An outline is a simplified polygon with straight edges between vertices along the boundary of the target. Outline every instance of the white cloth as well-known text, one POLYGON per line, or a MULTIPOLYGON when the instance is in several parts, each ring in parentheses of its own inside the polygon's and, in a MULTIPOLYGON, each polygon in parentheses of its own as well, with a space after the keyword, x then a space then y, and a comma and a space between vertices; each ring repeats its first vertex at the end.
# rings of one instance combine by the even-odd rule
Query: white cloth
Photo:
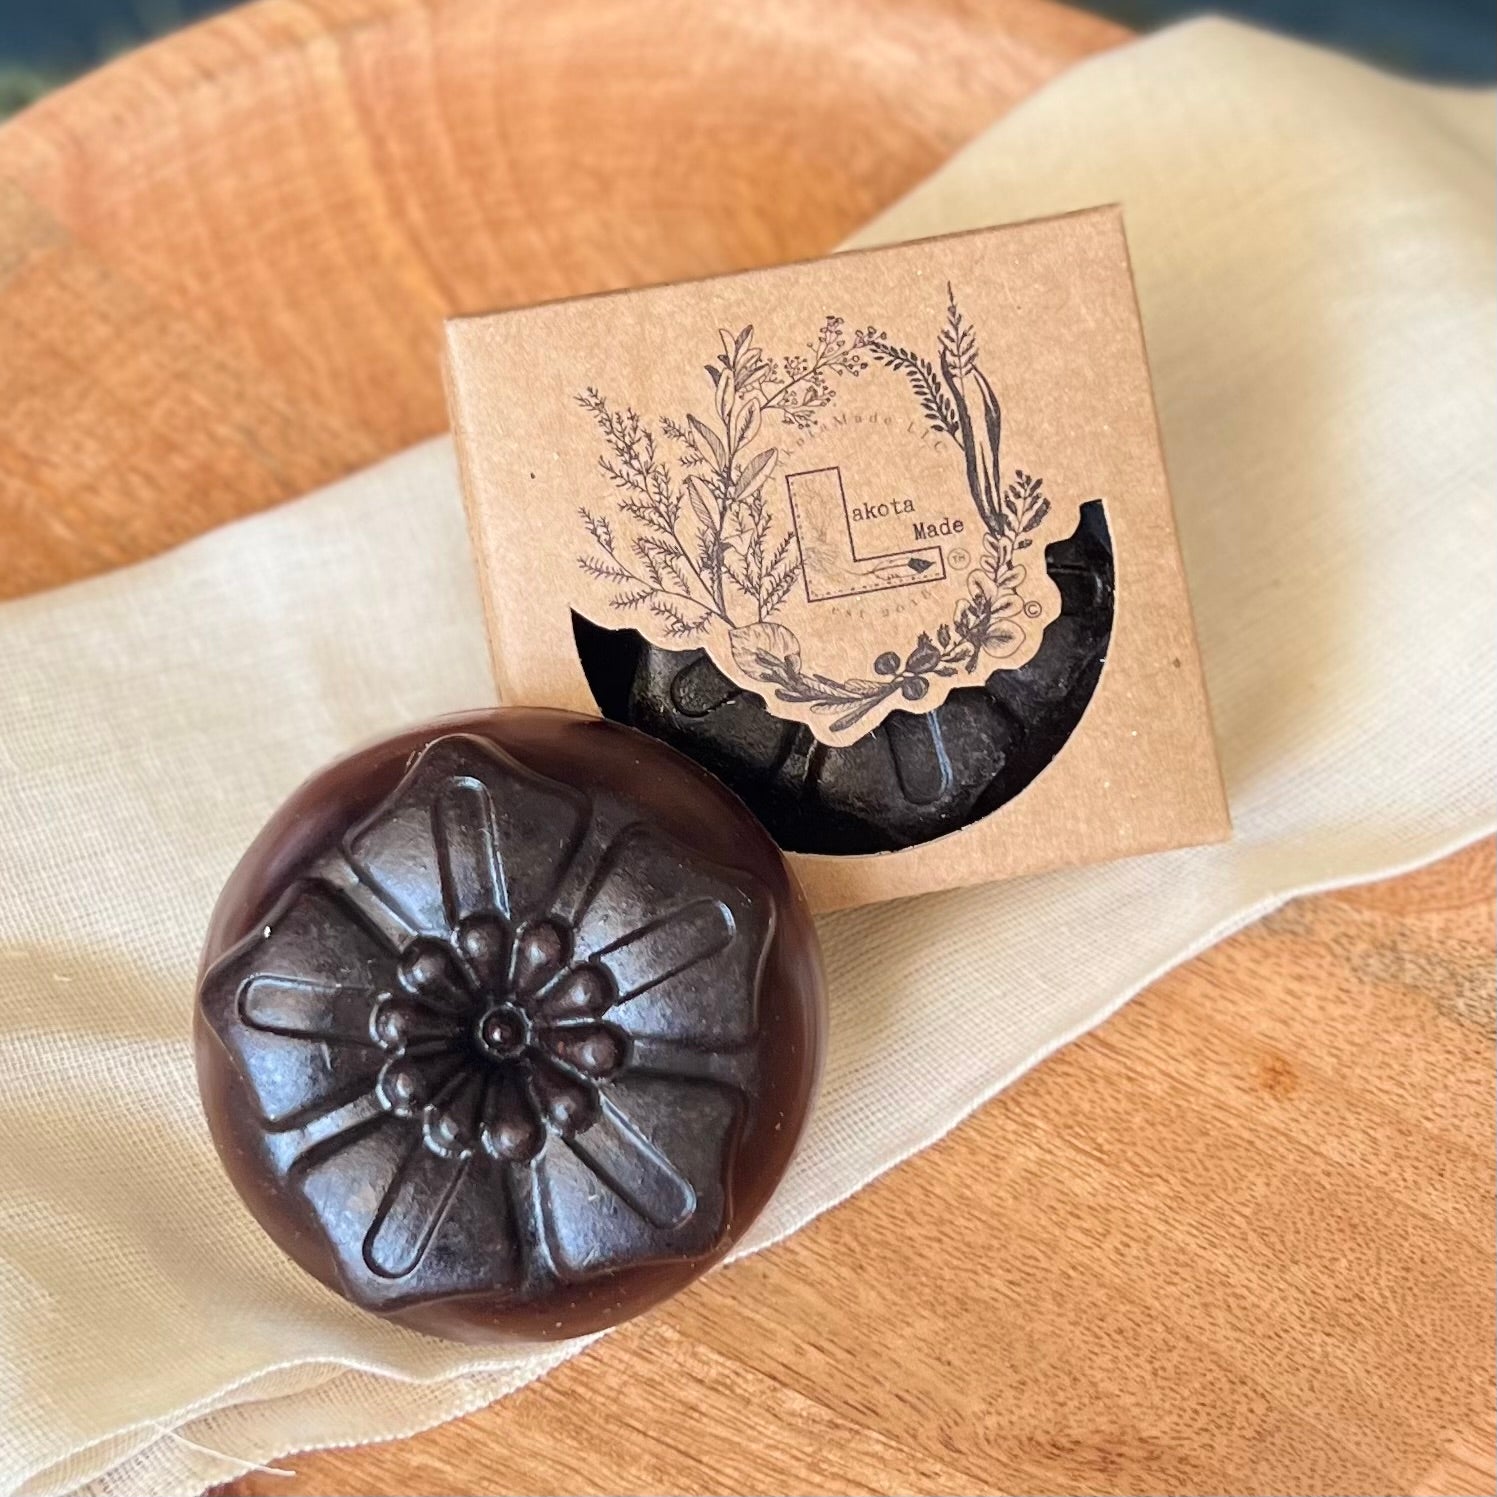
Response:
MULTIPOLYGON (((1167 450, 1236 824, 1233 843, 850 912, 822 922, 833 1007, 829 1068, 813 1132, 749 1246, 771 1243, 940 1135, 994 1092, 1174 965, 1296 893, 1384 874, 1441 855, 1492 827, 1497 800, 1494 626, 1493 99, 1431 90, 1223 22, 1199 22, 1086 63, 1022 106, 860 238, 887 241, 1120 199, 1125 205, 1167 450)), ((482 1352, 408 1334, 348 1309, 284 1260, 249 1220, 219 1169, 198 1110, 187 1031, 198 944, 216 891, 260 821, 305 774, 354 743, 410 721, 492 697, 449 444, 440 441, 131 570, 0 610, 0 1491, 191 1492, 290 1450, 408 1433, 499 1397, 567 1353, 482 1352)))

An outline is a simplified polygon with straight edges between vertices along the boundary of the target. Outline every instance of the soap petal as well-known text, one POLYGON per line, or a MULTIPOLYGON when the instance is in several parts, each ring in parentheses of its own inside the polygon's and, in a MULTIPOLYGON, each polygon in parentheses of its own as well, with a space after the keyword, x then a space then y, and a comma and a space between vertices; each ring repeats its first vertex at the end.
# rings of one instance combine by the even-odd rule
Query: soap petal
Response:
POLYGON ((607 1013, 626 1033, 694 1041, 705 1048, 743 1043, 756 1032, 760 967, 774 924, 770 894, 753 880, 690 856, 661 834, 636 823, 622 831, 605 852, 576 916, 576 957, 608 972, 619 996, 607 1013))
POLYGON ((393 958, 337 897, 312 882, 295 885, 267 917, 264 925, 212 967, 203 982, 202 1015, 230 1054, 254 1099, 263 1125, 290 1128, 321 1108, 339 1105, 370 1086, 384 1060, 370 1024, 376 1008, 397 983, 393 958))
POLYGON ((398 909, 417 933, 446 939, 463 919, 489 910, 517 922, 544 911, 586 828, 587 798, 571 788, 534 773, 491 744, 467 734, 448 734, 433 741, 422 751, 390 796, 346 837, 342 850, 361 881, 398 909))
POLYGON ((553 1139, 534 1168, 553 1272, 564 1281, 582 1278, 634 1261, 708 1252, 720 1239, 727 1223, 724 1163, 741 1115, 738 1097, 725 1088, 662 1077, 625 1076, 603 1087, 600 1120, 570 1140, 553 1139))

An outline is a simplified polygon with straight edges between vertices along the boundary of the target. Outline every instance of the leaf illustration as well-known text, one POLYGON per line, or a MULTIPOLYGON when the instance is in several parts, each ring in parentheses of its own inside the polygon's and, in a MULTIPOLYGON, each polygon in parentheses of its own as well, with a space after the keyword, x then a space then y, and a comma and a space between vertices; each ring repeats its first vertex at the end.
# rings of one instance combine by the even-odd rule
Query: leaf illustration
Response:
POLYGON ((691 591, 691 583, 689 575, 684 566, 684 553, 663 554, 660 563, 663 572, 668 576, 673 586, 683 594, 689 596, 691 591))
POLYGON ((853 726, 873 708, 877 703, 871 700, 860 704, 852 710, 843 715, 830 724, 830 731, 835 732, 845 731, 853 726))
POLYGON ((688 477, 686 486, 693 512, 699 524, 706 533, 715 530, 715 523, 709 507, 699 492, 698 482, 695 477, 688 477))
MULTIPOLYGON (((755 535, 753 524, 740 510, 733 514, 724 527, 724 536, 741 550, 747 550, 755 535)), ((753 592, 753 587, 749 586, 746 591, 753 592)))
POLYGON ((705 444, 720 467, 726 463, 726 451, 721 441, 713 431, 695 415, 688 415, 688 423, 695 434, 705 444))
POLYGON ((662 584, 660 572, 651 549, 643 540, 637 539, 633 544, 632 550, 640 562, 646 577, 654 589, 660 589, 662 584))
POLYGON ((792 543, 792 537, 787 533, 775 549, 769 560, 766 571, 771 574, 777 572, 788 553, 792 543))
POLYGON ((1008 621, 1000 621, 995 623, 982 641, 983 652, 999 658, 1005 658, 1015 653, 1025 640, 1026 636, 1025 631, 1019 626, 1008 621))
POLYGON ((778 456, 777 448, 768 448, 752 460, 739 476, 737 487, 737 498, 744 499, 750 497, 769 477, 778 456))
POLYGON ((986 502, 978 507, 985 517, 996 512, 996 506, 1001 488, 1001 474, 1000 459, 1002 423, 1001 408, 989 380, 976 365, 975 340, 971 376, 979 392, 983 421, 984 450, 980 457, 985 469, 984 497, 986 502))
POLYGON ((978 354, 975 332, 964 320, 956 303, 953 288, 948 284, 948 308, 947 321, 938 338, 944 362, 949 359, 958 380, 970 376, 976 368, 978 354))
POLYGON ((777 578, 771 578, 766 587, 762 603, 763 611, 767 614, 774 612, 785 600, 800 577, 800 568, 798 564, 793 564, 777 578))
POLYGON ((599 580, 610 582, 624 582, 633 580, 631 572, 621 566, 586 556, 577 556, 577 562, 582 571, 599 580))
POLYGON ((801 660, 801 646, 795 635, 783 625, 770 622, 762 622, 743 626, 731 631, 728 636, 729 649, 738 668, 755 680, 781 680, 787 671, 792 674, 799 671, 801 660))
POLYGON ((729 377, 719 382, 716 391, 716 406, 718 414, 725 428, 729 425, 731 408, 735 390, 735 378, 731 376, 731 367, 729 377))
POLYGON ((650 612, 665 622, 667 636, 676 638, 689 636, 701 632, 705 627, 709 615, 705 614, 694 620, 689 618, 674 604, 664 601, 658 601, 650 603, 650 612))
POLYGON ((603 549, 611 553, 614 545, 611 528, 605 516, 593 516, 586 508, 579 508, 579 513, 588 532, 603 549))
POLYGON ((761 403, 756 397, 749 397, 739 409, 734 419, 733 427, 734 447, 739 448, 747 446, 753 439, 759 429, 761 417, 761 403))
POLYGON ((930 362, 909 350, 876 339, 867 345, 870 355, 905 375, 933 433, 949 435, 960 443, 961 439, 956 410, 950 398, 942 388, 937 370, 930 362))

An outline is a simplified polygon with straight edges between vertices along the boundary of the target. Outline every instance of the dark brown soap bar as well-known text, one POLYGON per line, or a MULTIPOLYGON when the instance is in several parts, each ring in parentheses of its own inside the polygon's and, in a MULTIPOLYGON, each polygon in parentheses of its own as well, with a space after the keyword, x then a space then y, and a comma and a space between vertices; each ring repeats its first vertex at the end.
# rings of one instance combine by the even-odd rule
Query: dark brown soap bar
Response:
POLYGON ((619 1322, 681 1288, 723 1255, 765 1204, 799 1140, 819 1070, 825 1020, 818 944, 806 907, 773 841, 736 798, 677 752, 623 726, 554 711, 511 709, 444 721, 361 750, 310 779, 271 820, 231 876, 212 919, 199 983, 196 1034, 199 1083, 213 1136, 231 1178, 260 1224, 302 1267, 358 1305, 429 1332, 472 1341, 569 1338, 619 1322))
POLYGON ((965 826, 1017 796, 1053 760, 1082 718, 1102 671, 1112 628, 1114 591, 1112 547, 1101 503, 1083 504, 1075 533, 1047 547, 1046 566, 1061 595, 1061 608, 1032 660, 1019 669, 993 672, 982 685, 955 691, 938 707, 926 713, 893 712, 874 730, 847 747, 824 746, 806 727, 774 716, 759 696, 736 685, 701 651, 663 651, 629 631, 604 631, 579 620, 576 634, 585 670, 603 711, 676 746, 719 775, 754 810, 786 851, 832 854, 872 853, 916 845, 965 826))

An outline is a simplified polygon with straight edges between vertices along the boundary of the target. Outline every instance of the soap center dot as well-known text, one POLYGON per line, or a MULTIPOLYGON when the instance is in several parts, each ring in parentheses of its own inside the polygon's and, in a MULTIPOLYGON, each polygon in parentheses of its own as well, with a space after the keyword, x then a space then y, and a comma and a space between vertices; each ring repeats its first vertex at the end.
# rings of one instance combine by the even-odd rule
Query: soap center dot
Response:
POLYGON ((492 1059, 506 1061, 515 1059, 524 1051, 529 1041, 529 1024, 525 1015, 512 1004, 499 1004, 487 1010, 480 1018, 477 1027, 477 1038, 482 1049, 492 1059))

